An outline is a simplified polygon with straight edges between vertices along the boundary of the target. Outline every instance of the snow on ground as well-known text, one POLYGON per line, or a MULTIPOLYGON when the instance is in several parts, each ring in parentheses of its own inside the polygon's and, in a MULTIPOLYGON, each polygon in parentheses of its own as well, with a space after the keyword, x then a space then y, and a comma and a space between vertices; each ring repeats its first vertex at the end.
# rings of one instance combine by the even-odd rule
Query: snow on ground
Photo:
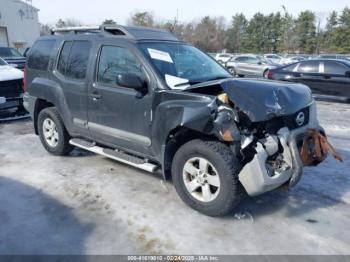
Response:
POLYGON ((233 215, 223 218, 210 218, 195 212, 182 203, 170 182, 162 184, 160 176, 145 173, 99 156, 77 150, 69 157, 55 157, 48 154, 42 147, 38 138, 33 133, 32 122, 24 120, 0 124, 0 254, 350 254, 350 173, 350 105, 320 102, 318 105, 320 120, 327 132, 330 140, 346 161, 340 165, 330 158, 316 168, 307 168, 301 182, 288 192, 277 190, 255 198, 246 198, 233 215))

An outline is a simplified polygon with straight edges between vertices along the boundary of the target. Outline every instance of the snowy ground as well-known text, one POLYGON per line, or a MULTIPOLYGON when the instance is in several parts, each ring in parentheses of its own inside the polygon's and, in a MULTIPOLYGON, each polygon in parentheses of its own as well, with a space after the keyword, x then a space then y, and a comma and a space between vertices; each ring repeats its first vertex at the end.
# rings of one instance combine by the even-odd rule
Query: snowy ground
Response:
POLYGON ((245 199, 238 209, 236 214, 223 218, 210 218, 191 210, 179 199, 171 183, 162 184, 159 176, 145 173, 99 156, 76 150, 73 157, 54 157, 45 152, 38 139, 33 133, 32 124, 28 119, 0 124, 0 254, 261 254, 350 254, 350 109, 350 105, 345 105, 321 102, 318 107, 321 122, 327 131, 330 140, 346 161, 340 165, 331 158, 316 168, 306 169, 304 177, 297 187, 288 192, 278 190, 259 197, 245 199))

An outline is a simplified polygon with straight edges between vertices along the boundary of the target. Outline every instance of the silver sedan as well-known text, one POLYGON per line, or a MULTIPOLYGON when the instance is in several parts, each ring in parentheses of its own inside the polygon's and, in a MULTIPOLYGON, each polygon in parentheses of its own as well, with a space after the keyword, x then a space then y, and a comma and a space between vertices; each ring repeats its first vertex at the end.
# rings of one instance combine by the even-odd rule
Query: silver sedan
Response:
POLYGON ((243 77, 244 76, 260 76, 267 77, 270 69, 274 69, 278 67, 280 65, 270 62, 261 56, 255 55, 239 55, 234 57, 226 63, 226 67, 230 72, 232 75, 237 76, 243 77))

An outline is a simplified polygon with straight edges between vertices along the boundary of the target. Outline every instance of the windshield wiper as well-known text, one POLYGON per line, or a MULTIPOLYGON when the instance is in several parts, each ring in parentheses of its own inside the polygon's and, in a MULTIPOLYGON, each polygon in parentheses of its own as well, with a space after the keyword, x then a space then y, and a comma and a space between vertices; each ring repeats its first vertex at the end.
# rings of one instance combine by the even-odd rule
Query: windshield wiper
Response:
POLYGON ((205 81, 205 82, 218 80, 230 78, 231 77, 225 76, 219 76, 217 77, 210 78, 206 80, 205 81))
POLYGON ((183 86, 190 85, 190 86, 194 84, 201 83, 197 81, 190 81, 188 82, 180 83, 173 86, 175 87, 179 87, 183 86))

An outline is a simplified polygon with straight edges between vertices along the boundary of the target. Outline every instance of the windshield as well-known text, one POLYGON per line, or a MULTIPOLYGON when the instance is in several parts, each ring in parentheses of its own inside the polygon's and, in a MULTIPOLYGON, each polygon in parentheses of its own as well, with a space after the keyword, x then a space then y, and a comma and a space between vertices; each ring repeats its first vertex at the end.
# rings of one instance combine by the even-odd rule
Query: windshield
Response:
POLYGON ((0 47, 0 57, 10 58, 23 57, 16 49, 12 48, 0 47))
POLYGON ((210 57, 194 47, 183 43, 141 43, 140 46, 142 51, 151 62, 154 67, 170 88, 175 89, 184 89, 190 85, 207 81, 232 77, 229 73, 210 57))
POLYGON ((1 58, 0 59, 0 66, 4 66, 8 64, 1 58))

